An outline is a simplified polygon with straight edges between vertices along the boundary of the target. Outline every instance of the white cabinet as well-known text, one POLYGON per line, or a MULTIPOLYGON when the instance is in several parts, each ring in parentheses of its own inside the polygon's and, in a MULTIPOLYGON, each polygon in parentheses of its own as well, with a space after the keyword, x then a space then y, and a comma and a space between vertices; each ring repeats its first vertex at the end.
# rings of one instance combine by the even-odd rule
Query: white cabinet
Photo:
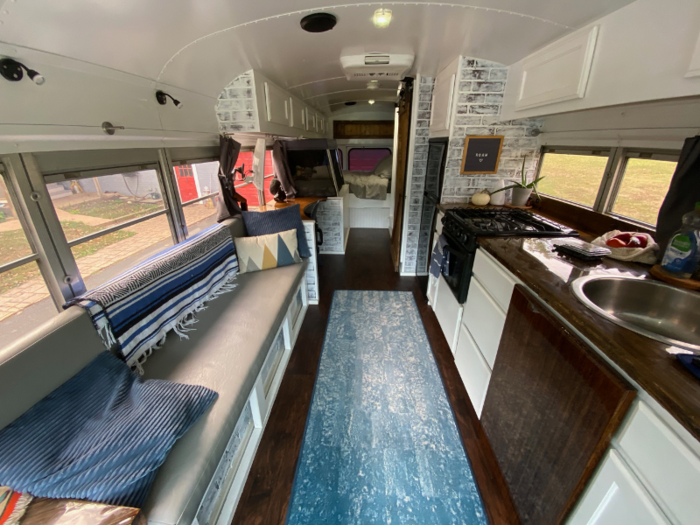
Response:
POLYGON ((430 127, 430 132, 441 132, 448 131, 450 127, 452 111, 459 57, 457 57, 453 62, 437 75, 433 91, 430 127))
POLYGON ((434 310, 439 323, 452 352, 455 352, 458 336, 458 329, 462 315, 462 305, 458 303, 448 284, 441 274, 438 287, 439 291, 436 300, 434 310))
POLYGON ((638 474, 640 478, 658 500, 660 505, 675 522, 681 524, 700 524, 700 514, 696 505, 700 484, 700 459, 654 412, 646 403, 639 401, 633 411, 618 440, 621 453, 638 474))
POLYGON ((455 363, 473 406, 476 412, 478 417, 480 417, 487 391, 492 369, 486 361, 481 353, 477 344, 474 340, 464 324, 461 324, 458 340, 455 352, 455 363))
POLYGON ((657 507, 634 475, 628 468, 615 450, 610 450, 595 475, 568 521, 568 525, 665 525, 669 523, 657 507))
POLYGON ((307 243, 312 256, 309 259, 309 264, 306 271, 306 280, 308 299, 309 304, 315 305, 319 304, 319 290, 317 250, 315 228, 315 221, 309 220, 304 220, 303 222, 307 243))
POLYGON ((476 278, 472 278, 467 299, 464 306, 463 321, 473 336, 490 367, 493 368, 501 338, 506 318, 505 314, 476 278))
POLYGON ((306 130, 306 108, 302 102, 298 99, 290 96, 290 125, 295 128, 302 130, 306 130))
POLYGON ((288 95, 284 90, 269 82, 264 82, 265 92, 266 114, 268 122, 289 126, 289 99, 288 95))
POLYGON ((514 276, 490 255, 486 253, 483 249, 477 249, 473 270, 473 274, 484 287, 504 312, 508 310, 514 286, 518 282, 514 276))

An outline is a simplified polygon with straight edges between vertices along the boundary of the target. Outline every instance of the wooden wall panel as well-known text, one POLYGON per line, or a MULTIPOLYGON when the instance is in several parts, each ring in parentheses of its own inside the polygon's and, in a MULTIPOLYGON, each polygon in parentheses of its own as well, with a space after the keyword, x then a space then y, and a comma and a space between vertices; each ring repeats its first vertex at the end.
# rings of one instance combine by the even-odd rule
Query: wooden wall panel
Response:
POLYGON ((635 395, 633 389, 555 318, 548 313, 521 285, 517 285, 513 294, 482 414, 481 421, 508 485, 522 524, 544 525, 563 523, 597 466, 635 395))
POLYGON ((334 139, 374 139, 393 138, 394 132, 394 120, 386 121, 334 121, 334 139))

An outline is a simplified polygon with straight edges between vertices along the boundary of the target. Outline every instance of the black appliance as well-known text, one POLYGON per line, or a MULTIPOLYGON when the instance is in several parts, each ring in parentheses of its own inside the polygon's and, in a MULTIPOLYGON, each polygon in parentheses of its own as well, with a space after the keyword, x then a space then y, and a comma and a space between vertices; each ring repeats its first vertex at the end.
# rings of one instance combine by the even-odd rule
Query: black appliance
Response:
POLYGON ((447 211, 443 220, 443 233, 448 241, 443 253, 445 257, 442 274, 460 304, 466 302, 477 246, 478 236, 518 237, 577 237, 579 233, 572 229, 524 210, 514 209, 492 209, 460 208, 447 211))
MULTIPOLYGON (((428 266, 430 262, 430 250, 433 245, 432 238, 435 227, 435 221, 437 214, 437 206, 440 202, 441 197, 448 144, 448 138, 429 139, 423 203, 421 211, 419 234, 418 253, 424 255, 428 266)), ((427 279, 422 286, 425 295, 427 289, 427 279)))

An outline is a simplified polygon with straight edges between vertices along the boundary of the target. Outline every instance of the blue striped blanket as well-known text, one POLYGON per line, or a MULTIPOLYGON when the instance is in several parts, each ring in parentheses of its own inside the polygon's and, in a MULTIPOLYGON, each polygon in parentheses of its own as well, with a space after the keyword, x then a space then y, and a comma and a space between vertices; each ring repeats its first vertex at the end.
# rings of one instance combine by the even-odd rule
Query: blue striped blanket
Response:
POLYGON ((76 305, 87 309, 97 330, 108 348, 116 347, 127 364, 141 371, 141 365, 152 351, 162 344, 168 331, 173 330, 184 338, 196 320, 193 314, 204 309, 206 302, 221 294, 234 288, 232 281, 238 272, 238 263, 234 245, 227 226, 218 224, 158 254, 108 282, 67 303, 65 307, 76 305))
POLYGON ((144 380, 137 376, 121 360, 105 350, 75 376, 31 408, 15 421, 0 431, 0 484, 36 497, 67 498, 119 505, 141 507, 155 478, 157 471, 178 439, 197 421, 217 398, 217 393, 202 386, 179 384, 161 380, 144 380))

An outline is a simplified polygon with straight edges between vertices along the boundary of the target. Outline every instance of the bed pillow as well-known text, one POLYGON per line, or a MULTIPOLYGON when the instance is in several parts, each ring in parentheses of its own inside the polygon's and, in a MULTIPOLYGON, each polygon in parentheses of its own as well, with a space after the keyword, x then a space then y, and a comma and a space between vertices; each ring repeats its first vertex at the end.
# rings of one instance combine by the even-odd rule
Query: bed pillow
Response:
POLYGON ((243 211, 243 217, 247 232, 249 236, 258 236, 284 232, 292 229, 296 229, 298 250, 301 257, 308 258, 311 254, 306 239, 304 227, 301 217, 300 210, 300 206, 297 204, 292 206, 277 210, 262 212, 253 212, 243 211))
POLYGON ((380 160, 379 162, 375 167, 373 173, 378 176, 385 179, 392 179, 392 172, 393 156, 389 155, 380 160))
POLYGON ((239 263, 239 273, 246 273, 276 268, 302 262, 298 250, 296 229, 284 232, 252 237, 243 237, 234 239, 239 263))
POLYGON ((180 384, 162 380, 144 380, 131 371, 127 365, 106 350, 100 354, 75 376, 47 396, 0 432, 0 484, 34 496, 61 499, 77 499, 123 506, 141 507, 147 496, 158 469, 175 443, 200 417, 217 398, 217 393, 205 387, 180 384))

